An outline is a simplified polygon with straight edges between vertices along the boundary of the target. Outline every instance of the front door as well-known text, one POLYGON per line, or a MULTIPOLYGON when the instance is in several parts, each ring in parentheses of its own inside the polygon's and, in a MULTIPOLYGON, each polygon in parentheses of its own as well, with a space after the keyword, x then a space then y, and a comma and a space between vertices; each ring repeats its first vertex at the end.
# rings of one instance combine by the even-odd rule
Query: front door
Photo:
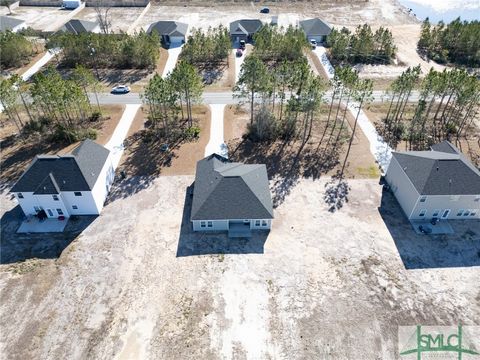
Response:
POLYGON ((448 218, 448 217, 450 213, 450 209, 445 209, 442 214, 442 219, 444 219, 448 218))

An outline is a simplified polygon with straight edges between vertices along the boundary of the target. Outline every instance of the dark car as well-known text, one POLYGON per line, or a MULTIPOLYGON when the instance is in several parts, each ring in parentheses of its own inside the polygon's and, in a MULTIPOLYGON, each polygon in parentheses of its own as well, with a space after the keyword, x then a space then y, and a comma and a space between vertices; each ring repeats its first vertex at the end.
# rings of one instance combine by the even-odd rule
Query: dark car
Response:
POLYGON ((240 44, 239 49, 244 50, 245 50, 246 46, 246 44, 245 40, 240 40, 240 44))
POLYGON ((236 57, 240 57, 244 54, 243 53, 242 49, 237 49, 236 53, 236 57))
POLYGON ((260 13, 267 14, 271 11, 270 10, 268 7, 265 7, 261 9, 260 12, 260 13))

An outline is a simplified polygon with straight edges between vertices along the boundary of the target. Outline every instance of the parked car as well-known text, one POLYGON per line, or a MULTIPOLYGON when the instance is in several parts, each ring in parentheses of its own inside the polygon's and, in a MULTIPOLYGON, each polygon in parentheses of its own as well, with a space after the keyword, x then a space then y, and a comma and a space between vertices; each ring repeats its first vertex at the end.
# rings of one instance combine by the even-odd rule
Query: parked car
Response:
POLYGON ((236 57, 240 57, 244 54, 243 53, 242 49, 238 48, 240 49, 237 49, 236 53, 236 57))
POLYGON ((112 94, 124 94, 130 92, 130 87, 126 85, 118 85, 114 87, 113 87, 111 91, 112 94))
POLYGON ((261 9, 260 12, 260 13, 267 14, 271 11, 270 10, 268 7, 265 7, 261 9))
POLYGON ((238 47, 242 50, 245 50, 246 46, 246 44, 245 40, 240 40, 240 47, 238 47))
POLYGON ((317 43, 315 39, 311 39, 310 42, 312 50, 313 49, 315 49, 317 45, 317 43))

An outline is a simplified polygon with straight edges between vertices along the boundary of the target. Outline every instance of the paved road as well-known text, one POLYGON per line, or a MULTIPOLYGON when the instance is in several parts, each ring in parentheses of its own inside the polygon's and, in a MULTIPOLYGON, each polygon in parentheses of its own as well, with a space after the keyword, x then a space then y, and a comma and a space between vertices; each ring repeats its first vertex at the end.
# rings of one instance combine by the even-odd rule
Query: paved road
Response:
MULTIPOLYGON (((101 93, 98 95, 100 104, 137 104, 142 102, 139 93, 132 93, 121 95, 115 95, 108 93, 101 93)), ((202 97, 203 101, 202 102, 206 104, 238 104, 242 99, 233 98, 233 92, 205 92, 202 97)), ((389 97, 385 91, 377 90, 373 92, 373 102, 385 102, 389 100, 389 97)), ((415 102, 419 100, 419 92, 417 91, 412 93, 409 99, 410 102, 415 102)), ((93 104, 96 102, 94 94, 90 94, 90 100, 93 104)), ((328 101, 331 97, 331 92, 327 92, 324 98, 328 101)))

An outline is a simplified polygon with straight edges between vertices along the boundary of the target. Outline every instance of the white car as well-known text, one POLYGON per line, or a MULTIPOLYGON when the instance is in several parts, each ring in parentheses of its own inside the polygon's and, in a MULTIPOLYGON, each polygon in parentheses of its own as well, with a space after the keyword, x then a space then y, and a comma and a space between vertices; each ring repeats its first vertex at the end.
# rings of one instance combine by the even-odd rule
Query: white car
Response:
POLYGON ((114 87, 113 87, 111 91, 112 94, 124 94, 130 92, 130 87, 126 85, 118 85, 114 87))

